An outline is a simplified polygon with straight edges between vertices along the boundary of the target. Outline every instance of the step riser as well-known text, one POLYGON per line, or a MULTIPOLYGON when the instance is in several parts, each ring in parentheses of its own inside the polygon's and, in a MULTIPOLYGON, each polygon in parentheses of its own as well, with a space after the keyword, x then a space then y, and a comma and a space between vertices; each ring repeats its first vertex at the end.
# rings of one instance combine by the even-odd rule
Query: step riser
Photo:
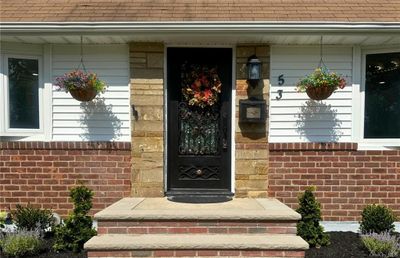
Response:
POLYGON ((292 221, 249 221, 245 222, 241 221, 98 221, 98 235, 109 234, 186 234, 190 233, 197 234, 225 234, 260 234, 264 233, 277 234, 296 234, 296 223, 292 221))
POLYGON ((305 257, 305 251, 289 250, 291 251, 283 250, 136 250, 132 251, 88 251, 88 258, 101 258, 138 257, 255 257, 284 258, 288 257, 303 258, 305 257))

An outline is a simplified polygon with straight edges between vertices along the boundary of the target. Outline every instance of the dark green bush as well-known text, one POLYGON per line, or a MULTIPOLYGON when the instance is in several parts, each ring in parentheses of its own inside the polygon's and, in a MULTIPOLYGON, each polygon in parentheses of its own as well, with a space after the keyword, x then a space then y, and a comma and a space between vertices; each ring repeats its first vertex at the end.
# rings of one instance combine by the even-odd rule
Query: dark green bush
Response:
POLYGON ((324 231, 323 227, 319 223, 321 217, 320 204, 315 198, 312 187, 309 187, 299 198, 299 207, 296 211, 301 214, 302 218, 297 225, 297 235, 301 236, 304 240, 308 242, 311 247, 318 247, 327 245, 330 243, 328 235, 324 231))
POLYGON ((373 232, 377 233, 388 232, 392 233, 395 227, 394 222, 396 221, 396 217, 392 211, 392 210, 388 208, 383 205, 371 204, 373 205, 367 205, 363 210, 361 216, 360 227, 361 233, 366 234, 364 233, 369 233, 373 232))
POLYGON ((74 252, 80 252, 83 248, 84 243, 92 237, 96 235, 96 231, 92 227, 92 218, 87 215, 92 206, 93 191, 84 186, 79 186, 74 188, 70 192, 70 196, 74 203, 74 207, 73 211, 66 219, 63 225, 57 226, 55 229, 55 242, 53 247, 56 251, 67 250, 71 250, 74 252))
POLYGON ((8 233, 4 236, 0 237, 0 245, 3 253, 11 257, 29 257, 37 254, 41 251, 42 242, 39 231, 29 231, 22 229, 24 230, 19 230, 13 233, 8 233))
POLYGON ((43 233, 47 228, 53 228, 54 224, 54 220, 51 209, 42 209, 36 208, 28 204, 26 207, 19 205, 16 206, 16 210, 12 212, 12 217, 14 218, 16 226, 20 229, 25 229, 29 231, 34 230, 37 228, 43 233))

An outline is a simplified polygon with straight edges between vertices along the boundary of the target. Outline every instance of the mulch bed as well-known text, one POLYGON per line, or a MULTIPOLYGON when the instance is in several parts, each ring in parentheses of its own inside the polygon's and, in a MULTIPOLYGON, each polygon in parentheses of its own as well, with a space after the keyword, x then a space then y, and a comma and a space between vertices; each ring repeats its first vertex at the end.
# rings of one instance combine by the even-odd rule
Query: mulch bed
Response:
POLYGON ((312 248, 306 251, 306 258, 376 258, 373 256, 369 256, 367 251, 363 247, 360 237, 357 233, 349 232, 329 232, 331 244, 320 248, 312 248))

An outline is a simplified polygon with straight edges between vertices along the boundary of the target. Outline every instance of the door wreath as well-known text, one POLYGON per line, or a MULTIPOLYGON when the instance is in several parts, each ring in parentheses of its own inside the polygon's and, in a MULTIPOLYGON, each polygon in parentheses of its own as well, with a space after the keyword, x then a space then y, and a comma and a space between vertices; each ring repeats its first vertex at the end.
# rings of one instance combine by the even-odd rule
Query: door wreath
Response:
POLYGON ((215 105, 218 102, 222 84, 217 72, 217 68, 215 67, 211 68, 211 69, 206 66, 194 65, 190 65, 184 64, 182 68, 182 93, 184 98, 187 102, 189 106, 194 106, 198 107, 203 108, 215 105))

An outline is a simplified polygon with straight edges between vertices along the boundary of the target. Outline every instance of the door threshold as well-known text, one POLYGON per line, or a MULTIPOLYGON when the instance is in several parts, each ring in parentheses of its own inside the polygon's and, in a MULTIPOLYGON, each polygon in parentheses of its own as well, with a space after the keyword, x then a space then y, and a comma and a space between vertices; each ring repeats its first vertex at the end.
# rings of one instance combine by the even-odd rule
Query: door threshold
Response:
POLYGON ((167 198, 169 201, 183 203, 219 203, 231 201, 233 197, 233 193, 228 191, 220 192, 216 192, 212 191, 208 192, 203 191, 195 192, 188 192, 174 191, 170 191, 172 192, 167 192, 167 198))

